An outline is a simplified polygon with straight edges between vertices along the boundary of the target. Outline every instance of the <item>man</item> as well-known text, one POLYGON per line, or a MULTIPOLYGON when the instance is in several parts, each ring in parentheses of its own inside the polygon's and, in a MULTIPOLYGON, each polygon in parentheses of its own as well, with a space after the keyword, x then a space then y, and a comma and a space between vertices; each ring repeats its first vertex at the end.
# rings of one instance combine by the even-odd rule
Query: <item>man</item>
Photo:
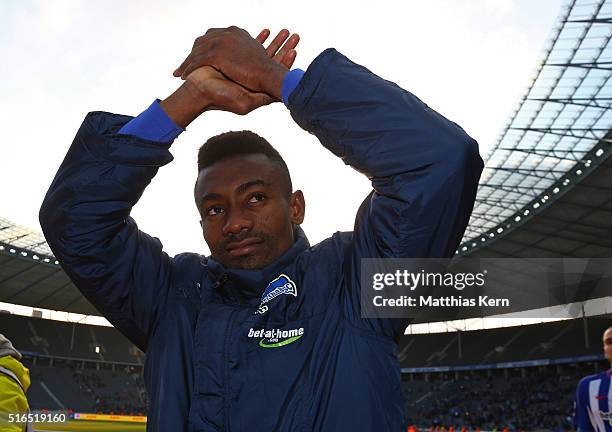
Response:
MULTIPOLYGON (((601 432, 612 431, 612 395, 611 380, 612 368, 603 372, 583 378, 578 384, 576 392, 574 419, 574 425, 577 431, 596 431, 601 432)), ((606 360, 612 364, 612 327, 608 327, 603 334, 603 350, 606 360)))
POLYGON ((2 334, 0 334, 0 430, 8 432, 16 432, 31 431, 31 425, 26 418, 29 411, 29 405, 25 394, 30 385, 30 378, 29 371, 21 362, 22 355, 15 349, 10 341, 2 334))
POLYGON ((403 426, 403 408, 396 345, 407 324, 407 320, 362 318, 360 310, 360 259, 366 257, 440 257, 453 255, 470 216, 482 163, 476 143, 462 129, 430 109, 414 96, 328 48, 305 71, 287 71, 295 57, 296 40, 284 31, 264 50, 265 31, 254 40, 246 31, 232 27, 210 30, 195 42, 192 51, 174 74, 187 80, 176 92, 135 119, 106 113, 90 113, 81 127, 43 202, 39 218, 51 249, 80 290, 121 331, 147 353, 145 376, 150 399, 148 430, 239 431, 399 431, 403 426), (248 132, 225 134, 211 139, 200 149, 194 197, 200 213, 204 238, 212 252, 210 258, 187 252, 171 258, 165 254, 159 241, 138 230, 128 214, 159 167, 173 160, 168 150, 176 133, 208 109, 222 109, 242 114, 282 98, 295 121, 338 157, 372 179, 373 190, 358 209, 354 232, 339 233, 311 248, 301 227, 305 206, 303 193, 293 190, 285 163, 264 139, 248 132), (156 117, 155 127, 141 128, 156 117))

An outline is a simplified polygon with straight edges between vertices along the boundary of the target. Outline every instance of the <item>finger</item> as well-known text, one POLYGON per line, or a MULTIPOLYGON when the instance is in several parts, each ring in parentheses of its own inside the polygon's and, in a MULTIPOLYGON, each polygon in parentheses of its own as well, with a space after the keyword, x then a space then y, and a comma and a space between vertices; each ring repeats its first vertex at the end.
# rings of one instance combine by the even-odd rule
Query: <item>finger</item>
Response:
POLYGON ((176 77, 182 76, 184 70, 187 65, 191 63, 191 59, 192 55, 191 52, 183 61, 178 68, 174 70, 173 75, 176 77))
POLYGON ((256 39, 259 43, 263 44, 270 34, 270 30, 268 29, 263 29, 256 38, 256 39))
POLYGON ((200 67, 205 66, 212 66, 211 61, 211 54, 209 50, 203 49, 205 50, 199 51, 195 54, 192 52, 181 67, 180 70, 180 75, 183 80, 192 72, 200 67))
POLYGON ((176 69, 174 70, 173 74, 176 78, 177 77, 181 76, 184 69, 191 61, 191 59, 193 55, 193 50, 192 50, 176 69))
MULTIPOLYGON (((204 36, 208 35, 212 33, 223 31, 227 30, 224 28, 209 28, 206 32, 204 36)), ((198 39, 200 38, 196 38, 196 42, 198 39)))
POLYGON ((185 80, 188 75, 192 72, 200 67, 205 66, 211 66, 207 63, 206 63, 202 56, 197 56, 199 57, 194 57, 191 62, 186 65, 185 66, 182 70, 181 75, 181 79, 185 80))
POLYGON ((266 49, 267 54, 271 57, 274 56, 277 51, 289 36, 290 34, 287 29, 282 29, 277 35, 266 49))
MULTIPOLYGON (((192 65, 194 60, 194 55, 192 51, 185 59, 181 64, 175 71, 174 76, 180 76, 183 80, 189 74, 186 70, 188 66, 192 65)), ((190 72, 196 68, 192 67, 190 71, 190 72)))
POLYGON ((217 56, 209 50, 204 50, 204 51, 193 54, 192 53, 191 62, 185 66, 181 75, 181 79, 186 79, 193 71, 201 67, 206 66, 210 66, 218 70, 216 63, 217 56))
POLYGON ((265 93, 257 93, 249 92, 248 96, 249 100, 248 107, 244 111, 244 115, 262 106, 270 104, 275 100, 265 93))
POLYGON ((181 64, 178 68, 174 70, 173 75, 173 76, 177 77, 181 77, 186 66, 187 65, 190 63, 190 56, 188 56, 181 64))
POLYGON ((293 50, 288 51, 282 59, 280 63, 288 69, 292 69, 291 68, 295 60, 297 55, 297 51, 292 49, 293 50))
POLYGON ((275 101, 271 97, 264 93, 254 93, 238 85, 232 87, 221 101, 220 106, 224 107, 224 109, 239 115, 244 115, 264 105, 270 104, 275 101))
POLYGON ((277 63, 281 63, 283 59, 288 52, 296 47, 300 40, 299 34, 293 34, 283 45, 273 57, 273 58, 277 63))
POLYGON ((209 44, 216 37, 213 33, 218 33, 224 30, 223 28, 209 28, 205 34, 205 35, 197 37, 194 41, 191 52, 189 54, 181 64, 178 68, 173 71, 173 75, 177 77, 181 76, 184 80, 185 77, 184 70, 187 65, 192 62, 193 57, 196 50, 202 50, 202 45, 209 44))

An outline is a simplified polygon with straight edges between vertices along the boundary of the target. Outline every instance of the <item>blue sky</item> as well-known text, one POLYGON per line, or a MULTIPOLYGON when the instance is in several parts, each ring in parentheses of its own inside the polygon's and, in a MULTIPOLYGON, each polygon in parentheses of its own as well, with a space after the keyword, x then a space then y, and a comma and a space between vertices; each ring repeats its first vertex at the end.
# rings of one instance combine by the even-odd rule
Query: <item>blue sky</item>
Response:
MULTIPOLYGON (((86 112, 100 110, 136 115, 156 98, 164 98, 181 84, 171 73, 191 48, 193 39, 211 27, 238 25, 255 35, 263 26, 275 32, 284 26, 302 35, 295 66, 305 69, 321 50, 331 46, 379 75, 399 84, 457 123, 480 142, 482 155, 491 146, 534 74, 546 40, 563 3, 559 0, 491 0, 369 1, 315 1, 286 3, 267 1, 232 2, 232 7, 223 9, 211 2, 193 1, 109 1, 101 2, 4 0, 0 5, 0 80, 2 87, 3 148, 0 180, 2 185, 0 215, 39 231, 37 214, 43 197, 86 112)), ((197 148, 206 138, 226 130, 251 129, 267 138, 287 160, 295 187, 304 190, 307 202, 307 216, 303 226, 313 245, 337 230, 351 230, 356 209, 369 190, 369 182, 326 151, 314 138, 295 125, 285 107, 277 103, 241 118, 227 113, 207 113, 191 125, 172 147, 175 162, 161 169, 132 214, 142 229, 160 238, 171 255, 187 250, 208 253, 199 231, 198 218, 192 196, 197 148)))

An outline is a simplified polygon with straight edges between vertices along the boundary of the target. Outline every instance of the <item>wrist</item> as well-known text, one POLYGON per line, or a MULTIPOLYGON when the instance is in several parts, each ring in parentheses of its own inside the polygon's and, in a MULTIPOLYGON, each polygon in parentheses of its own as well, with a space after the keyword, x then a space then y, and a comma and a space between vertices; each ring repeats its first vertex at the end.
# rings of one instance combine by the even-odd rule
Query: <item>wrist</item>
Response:
POLYGON ((283 80, 288 72, 288 70, 282 66, 276 63, 274 63, 265 74, 265 79, 262 85, 262 90, 273 98, 278 101, 282 100, 281 96, 283 80))
POLYGON ((210 106, 210 102, 194 84, 187 79, 178 89, 165 99, 160 102, 160 106, 168 116, 175 124, 183 129, 200 115, 210 106))

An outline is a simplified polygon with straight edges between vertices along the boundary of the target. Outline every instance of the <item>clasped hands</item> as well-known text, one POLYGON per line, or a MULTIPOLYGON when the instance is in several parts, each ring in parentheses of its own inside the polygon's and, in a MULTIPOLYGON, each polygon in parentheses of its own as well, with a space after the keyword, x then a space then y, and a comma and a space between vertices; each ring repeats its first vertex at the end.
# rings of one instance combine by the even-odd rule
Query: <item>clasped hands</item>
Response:
POLYGON ((223 110, 242 115, 246 114, 259 107, 281 100, 281 87, 285 75, 296 59, 296 48, 300 37, 283 28, 265 49, 263 44, 271 34, 268 29, 262 30, 256 38, 252 38, 245 30, 233 26, 226 28, 210 28, 205 35, 196 38, 190 53, 172 75, 183 79, 200 93, 204 104, 204 110, 223 110))

